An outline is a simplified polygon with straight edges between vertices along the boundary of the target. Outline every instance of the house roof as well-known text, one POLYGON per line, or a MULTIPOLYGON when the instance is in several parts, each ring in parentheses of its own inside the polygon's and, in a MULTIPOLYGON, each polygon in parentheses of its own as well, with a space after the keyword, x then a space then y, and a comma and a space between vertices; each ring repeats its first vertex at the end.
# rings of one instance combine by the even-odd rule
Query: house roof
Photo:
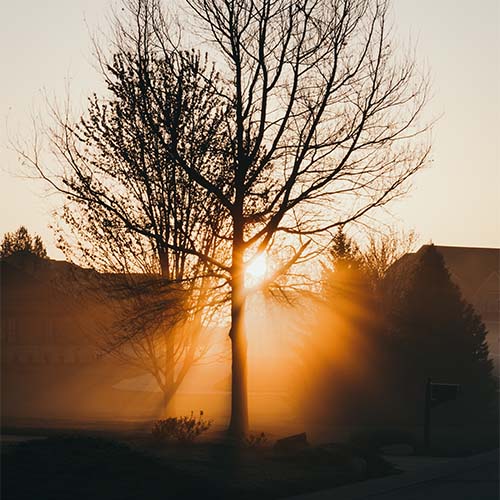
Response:
MULTIPOLYGON (((472 301, 474 297, 484 283, 500 272, 500 249, 492 248, 485 248, 446 246, 436 246, 436 248, 441 254, 450 273, 452 278, 459 287, 466 298, 472 301)), ((419 252, 426 247, 425 245, 419 252)))
MULTIPOLYGON (((495 284, 498 292, 498 277, 500 273, 500 249, 496 248, 462 247, 454 246, 433 245, 442 256, 453 281, 458 285, 465 299, 471 303, 475 303, 478 293, 486 285, 493 288, 495 284)), ((388 273, 389 280, 404 287, 420 258, 430 245, 423 245, 417 252, 405 254, 392 265, 388 273)))

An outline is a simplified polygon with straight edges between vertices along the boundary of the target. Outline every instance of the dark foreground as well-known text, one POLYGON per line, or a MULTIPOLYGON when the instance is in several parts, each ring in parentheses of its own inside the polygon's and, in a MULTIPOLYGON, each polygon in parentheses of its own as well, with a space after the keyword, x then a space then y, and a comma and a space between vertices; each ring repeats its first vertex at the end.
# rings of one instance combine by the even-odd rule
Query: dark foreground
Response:
MULTIPOLYGON (((442 456, 457 460, 498 447, 498 425, 453 426, 434 430, 432 450, 423 449, 418 430, 363 429, 318 433, 313 437, 316 442, 334 441, 338 444, 312 446, 286 453, 274 451, 272 441, 239 448, 230 445, 222 436, 222 432, 209 432, 193 444, 163 444, 153 439, 149 426, 145 424, 138 427, 118 425, 105 429, 82 427, 78 430, 55 428, 2 427, 1 500, 31 499, 35 498, 60 500, 193 499, 275 499, 310 493, 316 498, 333 498, 330 492, 335 491, 335 499, 345 487, 367 489, 373 497, 372 479, 389 482, 391 486, 404 479, 406 472, 419 469, 422 462, 439 463, 442 456), (380 454, 391 452, 407 450, 408 456, 382 458, 380 454), (13 433, 33 440, 18 443, 13 433)), ((456 475, 439 482, 434 481, 409 490, 401 497, 394 491, 386 499, 406 498, 431 500, 435 498, 472 499, 490 499, 498 490, 498 479, 491 465, 488 470, 475 472, 468 476, 456 475), (443 496, 445 491, 455 491, 451 497, 443 496)))
POLYGON ((401 490, 373 496, 371 500, 399 500, 403 498, 406 500, 470 500, 474 499, 487 500, 497 500, 500 498, 499 483, 499 464, 497 460, 481 466, 449 475, 440 478, 422 482, 403 489, 404 495, 401 490))
POLYGON ((51 437, 7 446, 2 455, 2 500, 43 498, 48 499, 90 499, 96 500, 131 499, 230 499, 273 499, 336 486, 371 477, 378 477, 395 472, 392 466, 379 457, 362 452, 355 453, 348 446, 313 447, 298 454, 278 455, 270 448, 240 449, 221 443, 202 443, 189 446, 131 446, 112 440, 88 436, 68 435, 51 437))
POLYGON ((429 457, 394 457, 390 459, 404 470, 403 474, 348 485, 333 489, 293 497, 293 500, 446 500, 496 500, 500 499, 499 482, 499 453, 498 449, 467 457, 441 459, 439 465, 429 457), (412 463, 420 466, 412 468, 412 463))

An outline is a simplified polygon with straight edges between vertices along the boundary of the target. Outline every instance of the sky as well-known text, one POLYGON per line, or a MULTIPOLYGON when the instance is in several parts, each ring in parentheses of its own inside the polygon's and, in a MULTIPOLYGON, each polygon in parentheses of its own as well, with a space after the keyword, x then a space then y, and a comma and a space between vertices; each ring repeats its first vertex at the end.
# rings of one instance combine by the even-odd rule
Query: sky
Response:
MULTIPOLYGON (((421 243, 500 248, 500 167, 499 163, 500 115, 500 16, 498 0, 393 0, 393 18, 398 37, 406 42, 409 38, 417 48, 416 55, 421 67, 430 71, 432 86, 432 99, 427 110, 428 116, 439 117, 432 134, 432 165, 414 177, 410 194, 388 206, 390 214, 379 214, 384 222, 406 230, 415 230, 421 243)), ((49 225, 54 222, 53 211, 61 201, 57 196, 51 195, 40 181, 25 178, 18 156, 12 149, 11 141, 30 141, 32 117, 44 109, 45 96, 63 100, 68 93, 73 104, 83 106, 86 96, 101 86, 92 55, 91 34, 104 27, 111 2, 102 0, 23 0, 16 2, 6 2, 2 8, 4 22, 0 34, 0 51, 3 73, 0 100, 0 236, 25 224, 30 231, 41 235, 52 258, 62 258, 62 254, 55 248, 53 235, 49 225)))

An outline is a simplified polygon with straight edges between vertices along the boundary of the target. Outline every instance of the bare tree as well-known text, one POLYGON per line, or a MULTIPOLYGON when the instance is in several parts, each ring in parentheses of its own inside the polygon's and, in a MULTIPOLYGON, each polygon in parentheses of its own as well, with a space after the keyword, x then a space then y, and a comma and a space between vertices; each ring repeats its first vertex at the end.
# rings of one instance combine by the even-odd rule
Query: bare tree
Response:
POLYGON ((115 43, 110 57, 97 50, 98 60, 108 92, 104 97, 92 96, 88 103, 88 112, 74 124, 68 110, 51 107, 55 124, 49 131, 50 144, 61 168, 51 169, 41 162, 36 145, 33 154, 21 153, 54 188, 66 196, 67 201, 59 213, 62 223, 58 229, 59 245, 68 256, 101 272, 96 289, 98 299, 106 301, 114 310, 102 312, 106 318, 101 345, 104 350, 152 374, 163 392, 165 406, 178 388, 188 370, 206 351, 199 338, 211 306, 225 300, 214 293, 223 277, 213 263, 213 255, 225 255, 224 243, 221 239, 225 224, 215 196, 191 181, 184 169, 179 168, 170 154, 170 143, 175 134, 176 147, 183 150, 184 167, 201 172, 220 171, 221 158, 215 145, 222 142, 219 131, 227 112, 216 92, 218 77, 206 58, 195 52, 157 52, 153 28, 159 26, 158 13, 146 2, 131 3, 129 16, 124 23, 117 19, 115 26, 115 43))
MULTIPOLYGON (((114 179, 95 188, 95 177, 87 171, 97 168, 87 150, 81 150, 75 166, 73 141, 81 139, 77 131, 66 126, 60 152, 73 173, 63 176, 63 189, 73 200, 81 200, 97 214, 103 210, 129 229, 162 244, 158 250, 193 255, 227 286, 231 304, 232 396, 230 431, 237 436, 248 431, 246 340, 243 319, 246 299, 245 268, 248 261, 266 252, 282 257, 267 282, 274 281, 323 246, 335 227, 358 219, 402 193, 408 179, 426 163, 429 147, 421 135, 427 127, 418 121, 427 98, 427 84, 410 55, 396 53, 387 21, 389 7, 387 0, 185 0, 201 35, 210 43, 221 75, 195 65, 192 82, 206 90, 205 111, 200 113, 187 106, 179 113, 171 114, 150 80, 131 80, 130 85, 151 97, 151 106, 140 108, 151 124, 149 141, 158 141, 166 155, 156 161, 168 161, 204 201, 209 199, 223 222, 216 230, 211 225, 211 212, 197 206, 196 215, 199 233, 181 241, 159 236, 160 232, 129 214, 137 213, 135 204, 121 206, 107 188, 114 179), (205 232, 214 236, 217 246, 206 246, 205 232)), ((135 0, 130 3, 140 26, 145 13, 151 13, 145 27, 149 35, 147 47, 140 39, 141 53, 148 62, 161 55, 161 61, 184 61, 183 40, 192 43, 193 38, 174 38, 157 0, 135 0)), ((149 196, 149 190, 139 176, 123 187, 132 194, 142 185, 149 196)), ((140 159, 144 139, 131 136, 140 159)), ((172 189, 172 179, 161 184, 172 189)), ((119 44, 130 43, 125 35, 119 44)), ((95 113, 97 119, 107 108, 95 113)))
POLYGON ((407 253, 414 251, 417 237, 414 231, 405 232, 391 228, 386 232, 381 234, 373 233, 368 236, 368 244, 362 253, 363 264, 366 271, 370 274, 372 282, 376 285, 380 283, 386 274, 391 265, 407 253))
MULTIPOLYGON (((425 164, 429 146, 413 139, 426 128, 417 122, 426 100, 427 85, 410 56, 400 56, 395 52, 387 24, 388 2, 381 0, 335 0, 294 2, 285 0, 187 0, 202 30, 225 60, 223 75, 227 83, 227 97, 233 104, 235 112, 228 126, 231 148, 227 159, 231 169, 230 196, 221 192, 204 177, 198 182, 217 197, 230 215, 232 222, 231 290, 232 310, 232 417, 230 427, 237 435, 248 428, 246 385, 246 344, 243 322, 245 296, 244 271, 246 251, 263 252, 279 240, 278 234, 288 234, 287 244, 295 246, 295 251, 282 268, 287 269, 304 255, 306 247, 320 235, 341 224, 358 219, 374 208, 385 204, 399 194, 406 180, 425 164)), ((182 153, 176 152, 182 166, 182 153)))

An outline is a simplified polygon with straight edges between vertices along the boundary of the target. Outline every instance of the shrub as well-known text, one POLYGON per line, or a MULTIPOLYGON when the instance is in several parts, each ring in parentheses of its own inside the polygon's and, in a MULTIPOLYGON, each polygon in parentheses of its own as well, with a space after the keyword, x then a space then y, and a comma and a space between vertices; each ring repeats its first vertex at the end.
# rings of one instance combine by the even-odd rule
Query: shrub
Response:
POLYGON ((203 411, 201 411, 198 419, 195 418, 192 411, 190 416, 174 417, 156 421, 153 427, 152 432, 153 437, 160 441, 167 441, 176 440, 182 443, 188 443, 194 441, 195 438, 210 428, 212 421, 203 419, 203 411))
POLYGON ((250 434, 244 437, 244 438, 243 442, 245 447, 250 448, 259 448, 263 446, 267 443, 267 438, 263 432, 261 434, 257 435, 250 434))

